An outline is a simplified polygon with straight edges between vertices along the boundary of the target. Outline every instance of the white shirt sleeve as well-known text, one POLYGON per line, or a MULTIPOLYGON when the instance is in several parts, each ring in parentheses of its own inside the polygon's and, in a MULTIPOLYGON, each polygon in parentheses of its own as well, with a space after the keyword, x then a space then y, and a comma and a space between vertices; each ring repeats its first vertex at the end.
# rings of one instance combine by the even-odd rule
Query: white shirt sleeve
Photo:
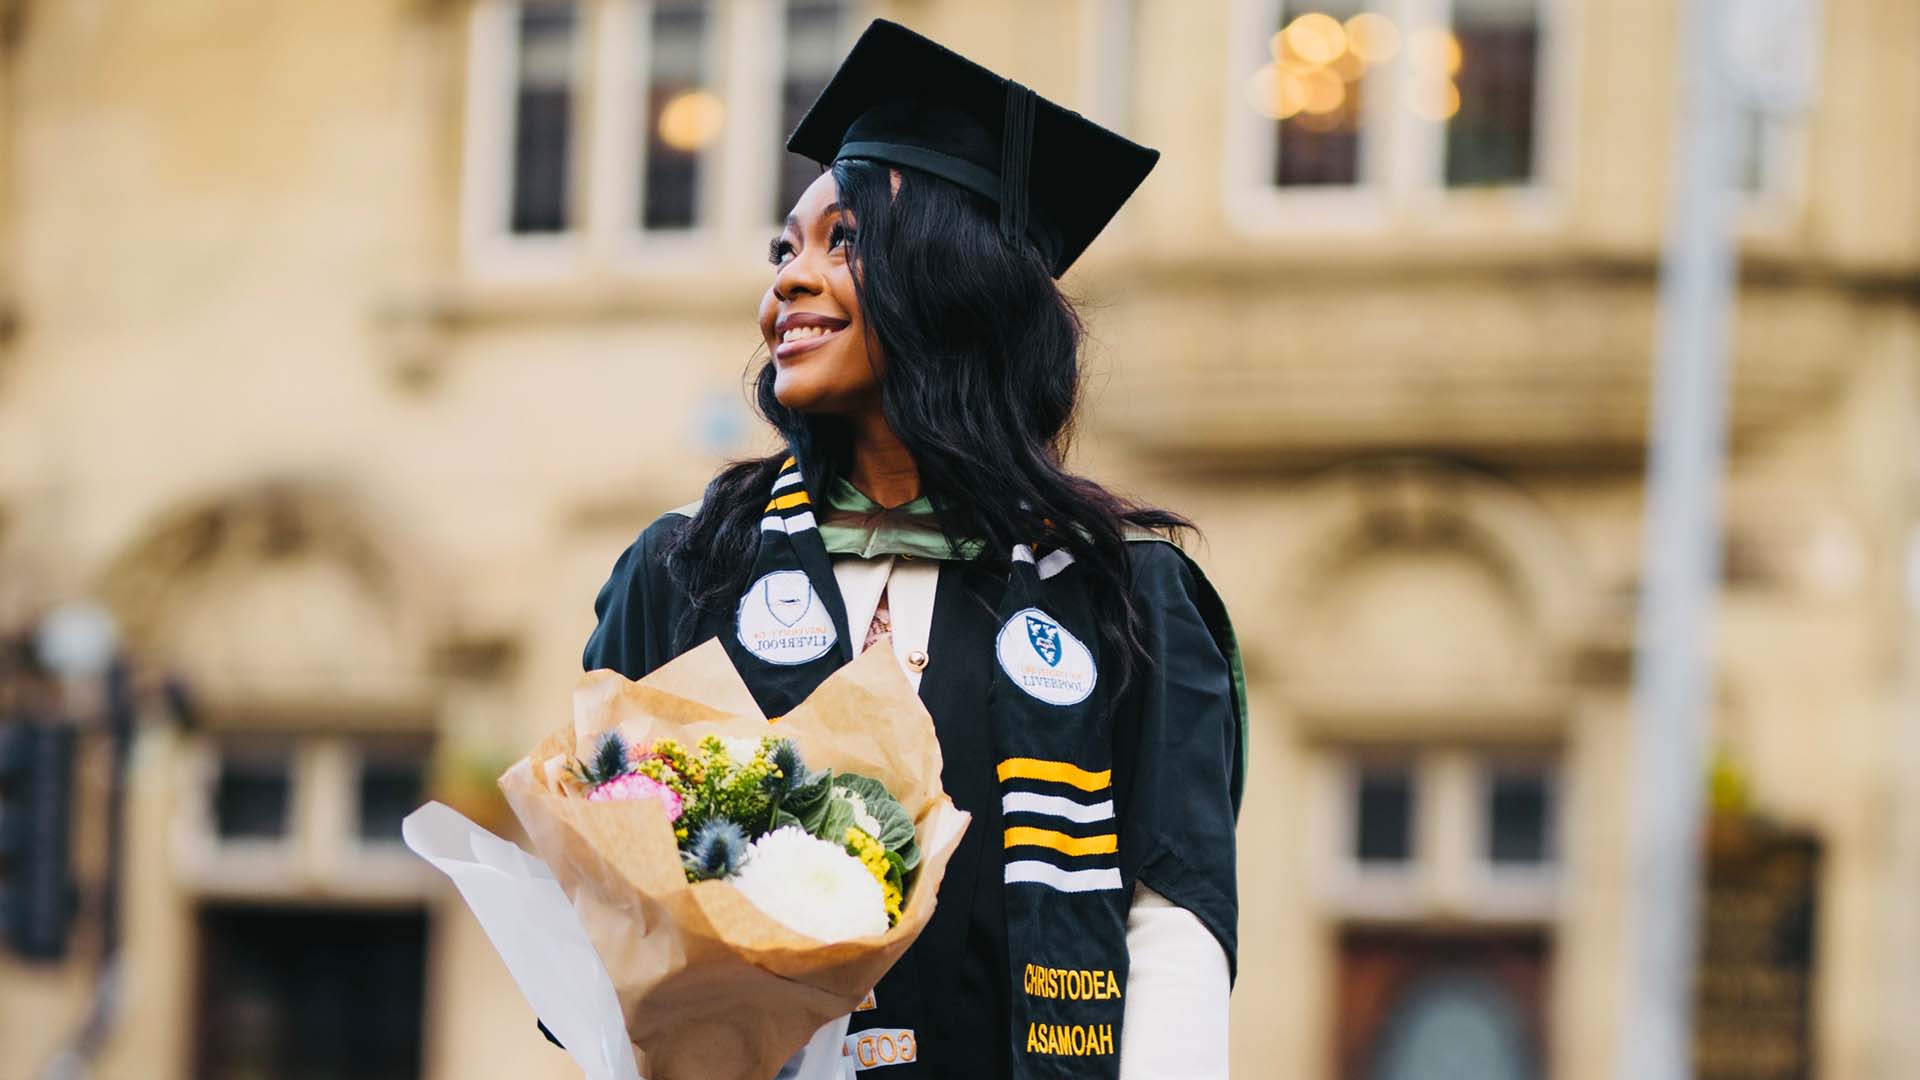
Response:
POLYGON ((1127 924, 1129 967, 1120 1049, 1120 1080, 1224 1080, 1228 1075, 1228 1012, 1230 981, 1225 955, 1217 940, 1193 914, 1167 900, 1143 885, 1137 885, 1127 924))

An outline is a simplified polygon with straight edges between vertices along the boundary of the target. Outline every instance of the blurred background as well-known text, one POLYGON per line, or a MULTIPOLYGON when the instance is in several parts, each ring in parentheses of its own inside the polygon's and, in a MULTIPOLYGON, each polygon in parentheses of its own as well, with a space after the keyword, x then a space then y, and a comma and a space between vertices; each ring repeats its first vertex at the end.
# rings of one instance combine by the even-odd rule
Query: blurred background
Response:
MULTIPOLYGON (((428 797, 511 834, 492 777, 566 716, 595 593, 621 549, 658 513, 694 498, 719 461, 770 446, 745 405, 767 238, 816 167, 783 154, 781 141, 870 16, 896 18, 1165 153, 1160 167, 1068 281, 1092 329, 1080 467, 1202 523, 1197 552, 1235 615, 1253 697, 1252 778, 1241 822, 1242 941, 1231 1050, 1240 1078, 1610 1077, 1635 1034, 1623 939, 1634 860, 1633 660, 1659 276, 1684 56, 1675 0, 0 0, 0 1077, 419 1079, 577 1076, 535 1022, 458 896, 398 843, 400 817, 428 797)), ((1920 624, 1920 7, 1911 0, 1745 0, 1729 9, 1728 53, 1744 64, 1723 198, 1739 260, 1705 761, 1690 782, 1709 805, 1693 1057, 1702 1078, 1911 1077, 1920 1061, 1920 624)))

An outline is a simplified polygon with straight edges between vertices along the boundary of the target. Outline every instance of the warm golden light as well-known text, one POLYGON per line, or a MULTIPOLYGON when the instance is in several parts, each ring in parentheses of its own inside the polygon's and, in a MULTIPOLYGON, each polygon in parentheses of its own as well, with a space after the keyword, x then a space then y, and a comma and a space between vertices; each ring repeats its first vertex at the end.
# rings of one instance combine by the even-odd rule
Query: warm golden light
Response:
POLYGON ((1302 111, 1311 114, 1327 114, 1338 110, 1346 101, 1347 92, 1345 82, 1329 68, 1319 68, 1297 76, 1301 83, 1302 95, 1302 111))
POLYGON ((1350 50, 1344 52, 1326 67, 1346 82, 1350 83, 1357 82, 1366 74, 1368 63, 1354 52, 1350 50))
POLYGON ((1304 84, 1297 73, 1284 69, 1272 62, 1256 71, 1247 83, 1246 91, 1249 102, 1256 111, 1275 120, 1286 120, 1300 112, 1305 102, 1304 84))
POLYGON ((1457 37, 1447 30, 1430 30, 1417 35, 1412 47, 1412 57, 1420 74, 1428 76, 1439 75, 1453 76, 1459 73, 1463 64, 1463 50, 1457 37))
POLYGON ((725 108, 720 99, 709 91, 696 89, 682 92, 668 101, 661 110, 658 122, 658 133, 660 140, 673 149, 690 153, 700 150, 712 142, 724 124, 725 108))
POLYGON ((1444 122, 1453 118, 1460 110, 1461 98, 1458 87, 1451 79, 1443 77, 1427 77, 1416 80, 1409 87, 1407 102, 1409 109, 1421 118, 1435 122, 1444 122))
POLYGON ((1325 13, 1309 12, 1294 19, 1281 33, 1285 46, 1295 55, 1311 64, 1321 65, 1330 63, 1347 49, 1346 33, 1340 22, 1325 13))
POLYGON ((1388 16, 1375 12, 1363 12, 1350 17, 1344 25, 1348 50, 1365 63, 1375 65, 1386 63, 1398 55, 1401 47, 1401 36, 1397 26, 1388 16))

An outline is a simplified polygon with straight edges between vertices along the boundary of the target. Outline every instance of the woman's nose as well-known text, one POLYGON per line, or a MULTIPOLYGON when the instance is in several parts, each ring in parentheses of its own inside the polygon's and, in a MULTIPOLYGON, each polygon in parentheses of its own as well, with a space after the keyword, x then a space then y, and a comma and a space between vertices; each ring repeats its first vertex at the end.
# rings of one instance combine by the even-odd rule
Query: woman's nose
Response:
POLYGON ((804 252, 797 254, 778 269, 774 286, 775 295, 783 301, 791 299, 800 294, 817 295, 823 290, 823 283, 814 259, 804 252))

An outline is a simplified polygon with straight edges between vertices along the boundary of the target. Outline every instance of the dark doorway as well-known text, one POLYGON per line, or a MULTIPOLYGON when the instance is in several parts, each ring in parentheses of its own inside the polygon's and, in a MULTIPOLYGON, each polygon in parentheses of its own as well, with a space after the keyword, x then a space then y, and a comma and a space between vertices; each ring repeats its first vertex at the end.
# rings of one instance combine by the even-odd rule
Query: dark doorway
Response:
POLYGON ((200 956, 195 1078, 206 1080, 416 1080, 420 1071, 427 924, 424 912, 208 906, 199 913, 200 956))
POLYGON ((1352 928, 1342 934, 1339 981, 1338 1055, 1342 1080, 1532 1080, 1543 1075, 1546 1045, 1545 1002, 1551 949, 1544 931, 1431 931, 1352 928))

